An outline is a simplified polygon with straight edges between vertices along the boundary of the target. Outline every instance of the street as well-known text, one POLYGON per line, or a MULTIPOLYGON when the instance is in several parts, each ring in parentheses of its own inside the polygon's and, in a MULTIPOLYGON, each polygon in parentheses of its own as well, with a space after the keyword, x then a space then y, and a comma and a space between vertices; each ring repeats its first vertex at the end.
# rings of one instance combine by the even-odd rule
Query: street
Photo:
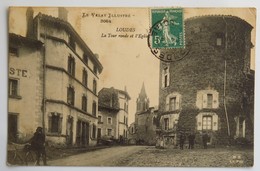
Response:
POLYGON ((119 161, 121 161, 127 158, 133 154, 137 153, 141 151, 145 150, 145 146, 117 146, 118 147, 113 147, 99 150, 93 151, 88 152, 67 157, 61 159, 53 160, 48 162, 48 165, 55 166, 117 166, 119 161))
POLYGON ((225 147, 221 148, 201 149, 195 149, 191 150, 187 149, 182 150, 178 149, 157 149, 151 146, 119 146, 83 153, 59 159, 48 161, 48 165, 53 166, 137 166, 148 167, 155 166, 190 167, 197 167, 249 167, 253 165, 253 149, 247 149, 229 148, 225 147))

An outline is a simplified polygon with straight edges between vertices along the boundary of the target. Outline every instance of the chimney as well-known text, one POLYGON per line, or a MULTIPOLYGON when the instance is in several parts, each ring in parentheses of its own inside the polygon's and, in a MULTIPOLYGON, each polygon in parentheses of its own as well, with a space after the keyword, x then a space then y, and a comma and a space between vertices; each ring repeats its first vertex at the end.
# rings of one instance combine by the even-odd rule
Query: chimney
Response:
POLYGON ((94 55, 95 55, 98 60, 99 58, 99 54, 95 53, 94 55))
POLYGON ((33 7, 29 7, 28 9, 27 7, 26 16, 27 28, 26 37, 30 38, 34 38, 33 33, 33 18, 34 12, 32 8, 33 7))
POLYGON ((58 10, 58 16, 61 20, 68 21, 68 11, 63 7, 59 7, 58 10))

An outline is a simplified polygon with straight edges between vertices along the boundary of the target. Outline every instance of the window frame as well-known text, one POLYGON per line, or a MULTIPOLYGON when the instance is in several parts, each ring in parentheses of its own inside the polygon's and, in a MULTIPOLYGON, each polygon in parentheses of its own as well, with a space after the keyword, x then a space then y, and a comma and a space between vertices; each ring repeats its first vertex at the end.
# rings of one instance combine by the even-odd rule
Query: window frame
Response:
POLYGON ((209 115, 206 115, 202 116, 202 130, 213 130, 213 116, 209 115), (206 118, 205 123, 206 121, 206 125, 204 122, 204 118, 206 118), (209 123, 209 119, 210 117, 210 121, 209 123))
POLYGON ((112 134, 112 128, 107 128, 107 136, 114 136, 112 134), (110 132, 110 135, 109 134, 110 132))
POLYGON ((92 115, 95 116, 97 115, 97 108, 96 110, 97 106, 96 101, 93 101, 92 104, 92 115))
POLYGON ((75 92, 74 87, 70 86, 68 87, 67 88, 67 103, 70 105, 74 106, 75 102, 75 92))
POLYGON ((107 124, 108 124, 112 125, 113 121, 112 122, 112 117, 107 117, 107 124), (109 124, 109 119, 111 122, 109 124))
POLYGON ((21 96, 19 94, 19 90, 20 80, 15 78, 9 78, 8 81, 8 93, 9 97, 14 98, 21 98, 21 96), (16 85, 14 86, 13 82, 16 82, 16 85), (15 94, 13 94, 13 90, 15 89, 15 94))
POLYGON ((52 111, 49 115, 48 120, 48 133, 55 134, 61 134, 62 132, 62 120, 63 118, 61 113, 53 112, 52 111), (54 126, 55 124, 56 129, 54 130, 53 124, 54 126), (55 123, 54 116, 57 119, 55 123))
POLYGON ((82 110, 86 112, 87 112, 87 97, 88 96, 84 95, 82 97, 82 110))
POLYGON ((169 118, 164 118, 164 130, 169 130, 169 118), (167 122, 166 123, 166 121, 167 121, 167 122))
POLYGON ((69 74, 73 76, 74 77, 75 77, 75 73, 76 67, 75 58, 70 54, 68 57, 68 68, 67 69, 69 74))
POLYGON ((86 69, 84 68, 82 72, 82 84, 86 87, 88 87, 88 73, 86 69))

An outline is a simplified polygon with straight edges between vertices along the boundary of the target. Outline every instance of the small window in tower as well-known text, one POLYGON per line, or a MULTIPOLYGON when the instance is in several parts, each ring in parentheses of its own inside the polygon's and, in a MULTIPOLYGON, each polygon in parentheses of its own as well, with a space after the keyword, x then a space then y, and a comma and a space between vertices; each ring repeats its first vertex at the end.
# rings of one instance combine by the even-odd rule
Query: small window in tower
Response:
POLYGON ((162 87, 165 88, 163 87, 168 87, 169 85, 169 67, 165 67, 163 70, 162 77, 162 87))
POLYGON ((223 46, 224 44, 224 39, 225 35, 222 33, 217 33, 216 36, 216 46, 223 46))
POLYGON ((221 46, 222 44, 222 39, 221 38, 217 38, 217 42, 216 40, 217 46, 221 46))
POLYGON ((177 106, 177 104, 176 97, 172 97, 171 99, 170 97, 170 111, 176 110, 177 106))
POLYGON ((213 104, 213 94, 207 94, 207 108, 212 108, 213 104))

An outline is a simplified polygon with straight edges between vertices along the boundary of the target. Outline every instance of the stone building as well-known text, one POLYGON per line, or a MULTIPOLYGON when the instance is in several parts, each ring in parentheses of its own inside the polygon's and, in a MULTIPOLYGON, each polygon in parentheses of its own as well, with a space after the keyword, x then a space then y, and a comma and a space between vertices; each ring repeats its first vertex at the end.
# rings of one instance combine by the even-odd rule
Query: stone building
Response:
POLYGON ((251 34, 252 26, 245 21, 235 16, 224 16, 205 16, 190 18, 185 21, 185 28, 186 46, 184 50, 180 49, 170 50, 178 59, 182 58, 181 60, 170 63, 160 62, 160 78, 159 103, 160 126, 158 134, 164 141, 165 146, 177 145, 178 141, 178 132, 183 131, 187 133, 192 132, 196 132, 196 142, 199 143, 201 139, 201 133, 205 131, 210 135, 208 144, 227 144, 238 138, 244 138, 253 143, 254 105, 254 71, 250 70, 250 63, 251 49, 253 46, 251 42, 251 34))
POLYGON ((11 33, 9 36, 9 85, 8 93, 9 97, 8 106, 8 140, 15 142, 31 138, 37 126, 41 125, 43 121, 43 115, 41 110, 43 97, 42 90, 43 81, 42 76, 42 54, 43 43, 37 40, 22 36, 11 33))
POLYGON ((118 140, 118 139, 122 138, 127 139, 128 135, 128 108, 130 97, 126 90, 125 91, 117 89, 116 89, 112 87, 110 88, 102 88, 99 93, 98 95, 99 99, 98 110, 98 138, 113 138, 118 140))
MULTIPOLYGON (((12 113, 16 114, 18 138, 22 142, 32 136, 37 126, 43 126, 49 144, 55 145, 82 146, 95 145, 97 141, 96 129, 98 120, 97 116, 98 102, 98 85, 99 75, 103 68, 97 57, 89 48, 80 36, 69 23, 67 20, 67 11, 63 8, 59 8, 59 18, 54 17, 39 13, 34 17, 32 8, 28 8, 26 13, 27 21, 27 33, 26 37, 16 36, 19 40, 17 42, 24 40, 35 41, 34 45, 23 46, 15 45, 16 42, 10 39, 9 64, 9 90, 16 89, 21 93, 21 99, 9 96, 9 119, 12 113), (10 77, 14 77, 12 68, 16 69, 28 70, 23 74, 27 75, 27 81, 19 81, 20 77, 15 77, 18 81, 12 81, 10 77), (41 47, 39 52, 35 49, 36 44, 41 47), (18 57, 14 59, 12 53, 17 53, 18 57), (29 53, 30 51, 34 52, 27 56, 24 52, 29 53), (21 106, 19 109, 15 106, 21 106), (26 100, 30 98, 30 101, 26 100)), ((16 122, 9 120, 9 126, 16 122)))
POLYGON ((148 98, 146 93, 144 84, 143 84, 140 92, 136 102, 137 108, 135 116, 135 122, 131 124, 131 126, 129 130, 129 134, 131 135, 131 139, 134 139, 137 144, 139 143, 144 144, 151 145, 155 145, 156 143, 156 123, 157 113, 158 109, 154 107, 149 107, 149 98, 148 98))

